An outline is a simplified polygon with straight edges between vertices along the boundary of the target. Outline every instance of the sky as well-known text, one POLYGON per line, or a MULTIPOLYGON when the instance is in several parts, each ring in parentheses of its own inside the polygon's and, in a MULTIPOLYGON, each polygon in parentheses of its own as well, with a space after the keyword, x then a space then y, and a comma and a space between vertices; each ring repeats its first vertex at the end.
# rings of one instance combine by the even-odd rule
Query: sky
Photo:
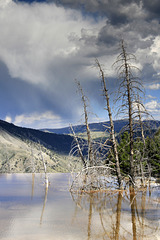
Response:
POLYGON ((83 112, 80 94, 77 91, 75 79, 80 81, 84 92, 88 99, 89 122, 108 121, 107 113, 104 109, 105 103, 102 93, 99 72, 95 64, 95 60, 97 57, 104 70, 107 82, 114 119, 117 119, 116 112, 116 107, 113 101, 118 84, 118 80, 117 73, 113 65, 120 52, 120 40, 125 39, 127 50, 135 55, 137 60, 135 64, 140 69, 139 76, 142 80, 145 90, 145 97, 144 102, 145 106, 155 119, 160 120, 160 0, 154 0, 80 0, 38 0, 0 0, 0 95, 0 119, 7 121, 19 126, 39 129, 42 128, 59 128, 67 126, 70 124, 81 124, 83 121, 83 112))

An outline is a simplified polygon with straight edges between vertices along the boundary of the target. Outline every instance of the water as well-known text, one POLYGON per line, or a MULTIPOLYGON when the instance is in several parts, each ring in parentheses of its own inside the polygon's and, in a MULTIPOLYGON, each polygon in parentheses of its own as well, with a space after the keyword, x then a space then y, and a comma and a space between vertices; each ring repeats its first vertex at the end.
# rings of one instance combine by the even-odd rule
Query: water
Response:
POLYGON ((105 192, 94 193, 90 194, 85 193, 79 194, 69 192, 70 180, 70 174, 55 173, 49 175, 50 185, 48 191, 45 190, 43 174, 0 174, 0 239, 5 240, 63 240, 96 240, 100 239, 105 240, 111 239, 136 240, 153 240, 160 239, 160 188, 155 186, 151 192, 147 191, 139 191, 138 193, 113 191, 109 190, 105 192))

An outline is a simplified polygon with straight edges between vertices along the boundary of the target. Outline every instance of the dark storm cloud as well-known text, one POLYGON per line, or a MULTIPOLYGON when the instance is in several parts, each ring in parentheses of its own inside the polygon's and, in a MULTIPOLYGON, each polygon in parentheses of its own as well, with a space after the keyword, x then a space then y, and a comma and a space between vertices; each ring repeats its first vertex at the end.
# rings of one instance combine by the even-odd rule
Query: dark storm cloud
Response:
POLYGON ((58 5, 62 5, 65 7, 77 9, 82 10, 87 13, 96 13, 102 16, 102 15, 107 17, 111 22, 111 23, 115 25, 118 24, 127 23, 132 16, 133 12, 129 11, 124 11, 125 8, 129 10, 133 9, 133 5, 137 5, 137 7, 142 9, 142 10, 146 11, 146 18, 159 18, 160 8, 160 1, 158 0, 113 0, 84 0, 78 1, 80 0, 13 0, 16 2, 26 2, 30 3, 37 2, 53 2, 58 5), (127 7, 132 6, 131 9, 127 7))
POLYGON ((138 1, 126 0, 115 0, 117 1, 109 0, 100 0, 102 1, 96 0, 90 0, 86 1, 84 0, 80 1, 76 0, 62 0, 56 1, 52 0, 48 0, 48 2, 53 2, 60 5, 71 8, 80 9, 84 11, 84 13, 95 13, 101 16, 104 16, 108 18, 110 22, 114 25, 127 23, 128 21, 128 12, 123 10, 128 7, 132 4, 136 4, 139 8, 141 1, 137 0, 138 1))
POLYGON ((80 10, 85 14, 92 14, 96 16, 101 16, 107 18, 106 24, 103 28, 99 30, 99 34, 98 39, 91 38, 87 41, 85 35, 82 35, 82 39, 88 43, 92 44, 93 42, 100 48, 102 46, 107 48, 116 45, 122 37, 129 43, 130 47, 134 45, 134 48, 130 49, 134 51, 138 48, 144 48, 150 46, 153 42, 153 38, 159 34, 160 30, 160 25, 157 19, 158 15, 156 14, 160 12, 160 3, 158 0, 150 1, 142 0, 144 1, 136 0, 114 0, 116 1, 108 0, 90 0, 86 1, 84 0, 80 1, 76 0, 60 0, 58 1, 48 0, 48 2, 53 2, 59 5, 80 10), (149 35, 149 39, 145 39, 148 37, 149 35))
POLYGON ((133 21, 129 24, 122 25, 118 27, 114 26, 107 22, 105 26, 99 31, 99 35, 97 41, 97 45, 101 46, 103 44, 103 48, 114 47, 122 38, 125 39, 129 46, 130 50, 134 52, 138 49, 144 49, 150 47, 153 43, 154 38, 157 36, 160 31, 160 24, 155 20, 149 22, 145 21, 143 19, 141 20, 135 20, 133 21))
POLYGON ((160 15, 160 1, 158 0, 151 0, 153 1, 147 0, 143 0, 143 6, 148 12, 150 17, 153 17, 151 18, 155 17, 159 18, 160 17, 159 13, 160 15))
POLYGON ((96 0, 87 0, 89 1, 81 0, 82 1, 76 0, 47 0, 47 2, 53 2, 60 5, 60 4, 67 7, 72 8, 82 9, 86 11, 86 12, 99 13, 100 15, 104 15, 108 17, 112 23, 113 24, 117 24, 127 22, 128 20, 131 16, 127 16, 132 12, 125 12, 121 10, 124 9, 132 5, 137 5, 137 7, 146 10, 149 18, 150 16, 155 17, 159 17, 160 8, 160 4, 159 0, 152 0, 154 1, 146 0, 96 0))
MULTIPOLYGON (((114 0, 116 1, 108 0, 87 0, 89 1, 81 0, 47 0, 47 2, 54 3, 58 5, 63 7, 76 9, 82 11, 84 15, 92 14, 92 17, 96 19, 97 16, 104 17, 106 18, 106 23, 104 27, 99 30, 99 35, 97 39, 93 36, 85 34, 85 27, 81 34, 81 39, 78 40, 84 41, 86 46, 92 45, 96 45, 100 48, 104 45, 108 47, 113 46, 118 43, 121 38, 123 38, 130 42, 130 45, 133 45, 132 42, 137 44, 138 40, 139 42, 137 48, 141 47, 145 48, 146 45, 151 45, 153 38, 159 34, 160 30, 160 25, 158 20, 159 16, 158 14, 160 11, 160 2, 157 0, 150 1, 148 0, 114 0), (150 36, 150 39, 144 39, 150 36)), ((91 54, 87 56, 93 56, 91 54)))
POLYGON ((144 85, 146 83, 150 83, 154 82, 154 81, 156 77, 156 72, 151 64, 147 63, 149 64, 145 64, 143 67, 143 73, 144 85))

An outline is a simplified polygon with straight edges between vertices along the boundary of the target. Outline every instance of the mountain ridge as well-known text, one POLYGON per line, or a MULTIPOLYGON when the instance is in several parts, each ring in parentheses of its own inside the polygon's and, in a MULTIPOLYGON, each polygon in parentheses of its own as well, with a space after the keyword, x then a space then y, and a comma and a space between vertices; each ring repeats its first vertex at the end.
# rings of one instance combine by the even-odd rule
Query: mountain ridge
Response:
MULTIPOLYGON (((95 131, 96 132, 101 131, 105 132, 110 125, 110 122, 108 121, 103 121, 105 122, 94 123, 90 123, 89 126, 91 131, 95 131)), ((42 131, 59 134, 71 134, 72 132, 69 126, 64 128, 60 128, 56 129, 49 128, 39 129, 42 131)), ((122 120, 114 120, 114 128, 116 133, 119 133, 126 125, 127 127, 128 122, 129 121, 125 120, 121 119, 122 120)), ((150 128, 149 127, 153 130, 153 129, 157 130, 160 126, 160 121, 158 120, 147 120, 143 121, 145 127, 146 124, 146 128, 150 128)), ((86 131, 85 125, 81 124, 80 125, 76 125, 72 126, 75 133, 82 133, 86 131)))
POLYGON ((31 140, 31 141, 39 143, 52 150, 64 153, 65 154, 69 153, 70 149, 73 139, 73 137, 67 135, 54 133, 44 132, 43 131, 30 128, 21 127, 17 126, 12 123, 9 123, 2 120, 0 120, 0 129, 4 130, 9 133, 18 137, 23 140, 31 140))

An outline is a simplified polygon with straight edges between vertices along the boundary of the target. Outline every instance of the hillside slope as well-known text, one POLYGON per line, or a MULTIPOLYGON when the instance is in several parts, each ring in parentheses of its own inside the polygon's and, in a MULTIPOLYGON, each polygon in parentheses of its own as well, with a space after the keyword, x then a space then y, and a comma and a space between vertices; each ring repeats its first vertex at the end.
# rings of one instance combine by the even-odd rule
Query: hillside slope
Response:
POLYGON ((71 144, 74 139, 70 136, 53 134, 51 133, 46 133, 37 130, 18 127, 12 124, 0 120, 0 172, 43 172, 43 165, 40 152, 43 156, 43 157, 47 163, 47 168, 48 172, 64 172, 68 171, 68 163, 69 159, 68 154, 71 148, 71 144))
POLYGON ((64 135, 62 134, 50 133, 37 130, 33 129, 25 128, 16 126, 13 124, 8 123, 4 121, 0 120, 0 129, 5 131, 11 134, 16 137, 20 138, 20 139, 25 141, 30 140, 37 143, 40 142, 43 146, 62 154, 68 154, 70 150, 73 139, 71 136, 64 135))

